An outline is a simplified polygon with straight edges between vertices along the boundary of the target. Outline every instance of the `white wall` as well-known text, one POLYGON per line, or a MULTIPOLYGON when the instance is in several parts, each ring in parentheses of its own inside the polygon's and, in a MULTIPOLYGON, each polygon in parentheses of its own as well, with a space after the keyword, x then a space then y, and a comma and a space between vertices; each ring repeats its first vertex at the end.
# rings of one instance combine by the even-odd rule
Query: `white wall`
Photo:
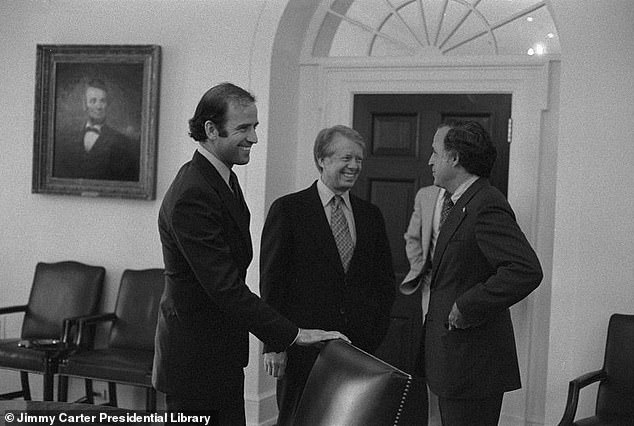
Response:
MULTIPOLYGON (((634 205, 634 138, 631 128, 634 111, 634 4, 629 0, 604 0, 598 1, 554 0, 553 11, 562 47, 560 124, 557 160, 557 201, 555 213, 555 228, 549 360, 547 382, 546 424, 556 424, 563 413, 568 381, 581 374, 601 367, 608 319, 613 312, 634 313, 634 217, 632 213, 634 205)), ((596 386, 582 393, 579 415, 593 412, 596 386)))

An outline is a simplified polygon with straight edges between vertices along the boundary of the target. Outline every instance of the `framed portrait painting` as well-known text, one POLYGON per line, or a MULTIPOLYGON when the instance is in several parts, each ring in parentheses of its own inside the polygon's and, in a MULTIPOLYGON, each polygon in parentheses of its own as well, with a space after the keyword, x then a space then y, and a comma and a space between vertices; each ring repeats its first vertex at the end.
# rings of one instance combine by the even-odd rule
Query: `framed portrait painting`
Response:
POLYGON ((102 196, 154 200, 155 196, 160 56, 160 45, 37 45, 32 192, 64 194, 94 197, 102 196))

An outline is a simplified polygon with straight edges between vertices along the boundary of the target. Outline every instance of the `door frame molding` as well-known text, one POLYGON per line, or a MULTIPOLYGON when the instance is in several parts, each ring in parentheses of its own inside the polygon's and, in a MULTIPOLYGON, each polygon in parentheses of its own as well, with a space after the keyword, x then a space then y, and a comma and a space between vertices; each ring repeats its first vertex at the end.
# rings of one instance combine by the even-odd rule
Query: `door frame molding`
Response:
POLYGON ((513 121, 512 142, 509 154, 509 199, 529 240, 534 243, 537 235, 537 211, 541 118, 542 113, 548 109, 548 89, 549 61, 525 61, 513 63, 497 60, 488 62, 470 63, 462 58, 458 61, 425 62, 416 64, 411 61, 361 61, 325 58, 320 60, 300 65, 300 81, 298 121, 298 138, 296 179, 297 187, 304 187, 311 183, 313 177, 306 174, 307 166, 314 163, 312 155, 312 141, 321 128, 337 124, 351 125, 353 117, 353 98, 355 94, 402 93, 506 93, 512 95, 512 115, 513 121))
MULTIPOLYGON (((309 186, 316 176, 306 171, 313 169, 312 142, 320 129, 337 124, 352 125, 354 94, 389 93, 506 93, 512 95, 512 142, 509 155, 508 199, 516 214, 518 222, 540 257, 545 260, 552 258, 552 252, 548 252, 549 241, 538 241, 548 223, 538 223, 540 202, 554 206, 554 201, 540 196, 540 188, 552 182, 540 182, 540 167, 549 166, 540 164, 543 138, 542 115, 548 110, 550 63, 559 57, 528 58, 502 57, 485 58, 481 57, 449 57, 429 60, 422 58, 306 58, 300 64, 295 182, 297 188, 309 186)), ((513 404, 511 417, 504 419, 510 424, 523 424, 524 419, 543 417, 542 397, 536 397, 533 392, 543 393, 545 385, 539 375, 531 372, 545 371, 548 362, 539 353, 548 349, 530 342, 536 334, 549 333, 549 324, 547 319, 549 300, 543 300, 551 291, 535 293, 512 308, 523 388, 506 396, 505 404, 513 404)), ((550 287, 550 282, 541 285, 550 287)))

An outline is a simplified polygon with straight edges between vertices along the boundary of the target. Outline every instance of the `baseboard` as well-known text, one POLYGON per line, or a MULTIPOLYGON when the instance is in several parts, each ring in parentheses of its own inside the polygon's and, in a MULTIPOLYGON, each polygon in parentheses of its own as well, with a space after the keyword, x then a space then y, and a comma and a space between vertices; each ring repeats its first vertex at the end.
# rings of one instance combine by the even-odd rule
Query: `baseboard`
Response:
POLYGON ((260 399, 256 400, 245 399, 245 409, 247 422, 247 426, 273 426, 276 424, 278 411, 277 407, 275 387, 269 392, 267 392, 260 395, 260 399))
POLYGON ((543 421, 530 420, 514 416, 512 416, 501 414, 500 419, 499 426, 543 426, 545 425, 543 421))

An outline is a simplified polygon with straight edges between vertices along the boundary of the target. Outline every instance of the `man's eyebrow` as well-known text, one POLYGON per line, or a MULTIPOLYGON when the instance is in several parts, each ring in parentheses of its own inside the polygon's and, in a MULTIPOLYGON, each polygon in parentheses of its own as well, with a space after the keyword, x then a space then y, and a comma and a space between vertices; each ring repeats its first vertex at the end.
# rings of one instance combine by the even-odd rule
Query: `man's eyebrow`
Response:
POLYGON ((245 123, 241 123, 236 126, 236 129, 242 128, 246 128, 252 126, 256 127, 259 123, 260 122, 250 123, 252 122, 249 122, 245 123))

